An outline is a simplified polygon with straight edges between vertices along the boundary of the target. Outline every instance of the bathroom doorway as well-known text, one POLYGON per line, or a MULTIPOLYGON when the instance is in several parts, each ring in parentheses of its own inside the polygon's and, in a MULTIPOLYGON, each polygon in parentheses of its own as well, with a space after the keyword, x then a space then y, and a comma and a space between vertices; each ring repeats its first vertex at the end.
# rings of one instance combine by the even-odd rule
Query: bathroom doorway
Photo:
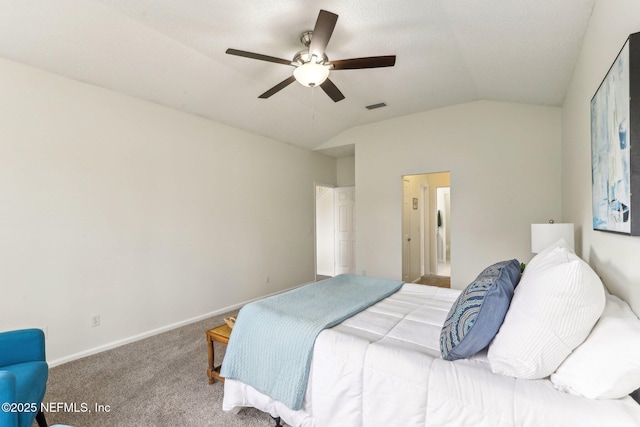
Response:
POLYGON ((402 176, 402 277, 404 281, 420 283, 429 280, 440 286, 448 287, 450 283, 451 267, 451 245, 450 236, 451 232, 450 209, 450 172, 439 172, 409 175, 402 176))

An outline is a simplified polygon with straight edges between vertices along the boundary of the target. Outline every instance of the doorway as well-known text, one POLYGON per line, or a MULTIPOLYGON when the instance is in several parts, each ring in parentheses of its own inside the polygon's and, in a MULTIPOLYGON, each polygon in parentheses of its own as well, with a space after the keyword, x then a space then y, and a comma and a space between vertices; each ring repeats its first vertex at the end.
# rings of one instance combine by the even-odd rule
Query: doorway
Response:
POLYGON ((402 277, 405 282, 412 282, 438 285, 448 287, 450 282, 450 251, 451 247, 450 240, 451 225, 450 220, 450 172, 440 172, 410 175, 402 176, 402 277), (434 283, 424 283, 429 280, 434 283))
POLYGON ((440 276, 450 276, 450 191, 450 187, 438 187, 436 190, 437 229, 437 263, 436 274, 440 276))

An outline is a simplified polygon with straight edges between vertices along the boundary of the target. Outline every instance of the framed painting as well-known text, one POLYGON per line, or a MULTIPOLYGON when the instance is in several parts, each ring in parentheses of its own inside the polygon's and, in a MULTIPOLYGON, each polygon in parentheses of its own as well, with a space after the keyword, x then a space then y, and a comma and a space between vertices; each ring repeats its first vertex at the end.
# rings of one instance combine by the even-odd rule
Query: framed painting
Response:
POLYGON ((640 235, 640 219, 633 221, 634 213, 640 216, 639 198, 632 199, 635 189, 640 196, 640 158, 636 146, 640 140, 640 32, 629 36, 591 101, 592 210, 593 214, 593 229, 597 230, 634 235, 640 235))

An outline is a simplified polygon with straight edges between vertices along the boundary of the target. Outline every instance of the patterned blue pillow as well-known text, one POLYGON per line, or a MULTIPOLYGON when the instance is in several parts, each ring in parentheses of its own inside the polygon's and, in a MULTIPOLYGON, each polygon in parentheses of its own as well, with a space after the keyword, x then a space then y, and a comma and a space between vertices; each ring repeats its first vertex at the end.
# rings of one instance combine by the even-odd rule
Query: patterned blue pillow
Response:
POLYGON ((440 345, 442 357, 447 360, 454 360, 469 357, 485 348, 496 335, 503 321, 520 278, 520 264, 517 259, 497 263, 485 269, 459 296, 451 308, 442 329, 440 339, 440 345))

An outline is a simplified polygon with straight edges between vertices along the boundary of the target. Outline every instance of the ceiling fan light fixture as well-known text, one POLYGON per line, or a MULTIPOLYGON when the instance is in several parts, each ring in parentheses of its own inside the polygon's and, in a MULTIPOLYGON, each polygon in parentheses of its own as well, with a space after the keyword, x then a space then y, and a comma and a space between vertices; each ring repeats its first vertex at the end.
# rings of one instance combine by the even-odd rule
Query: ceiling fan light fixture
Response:
POLYGON ((301 41, 305 48, 297 53, 291 61, 271 56, 235 49, 227 49, 226 53, 232 55, 295 67, 293 73, 284 80, 257 97, 263 99, 268 98, 296 81, 307 87, 321 86, 322 90, 335 102, 343 100, 345 96, 328 77, 331 71, 338 70, 351 70, 371 68, 390 67, 395 65, 395 55, 356 58, 344 59, 330 62, 325 51, 333 32, 339 15, 320 9, 313 31, 308 31, 302 34, 301 41))
POLYGON ((329 66, 316 63, 312 61, 303 64, 294 69, 293 74, 296 80, 301 84, 308 87, 320 86, 329 76, 329 66))

